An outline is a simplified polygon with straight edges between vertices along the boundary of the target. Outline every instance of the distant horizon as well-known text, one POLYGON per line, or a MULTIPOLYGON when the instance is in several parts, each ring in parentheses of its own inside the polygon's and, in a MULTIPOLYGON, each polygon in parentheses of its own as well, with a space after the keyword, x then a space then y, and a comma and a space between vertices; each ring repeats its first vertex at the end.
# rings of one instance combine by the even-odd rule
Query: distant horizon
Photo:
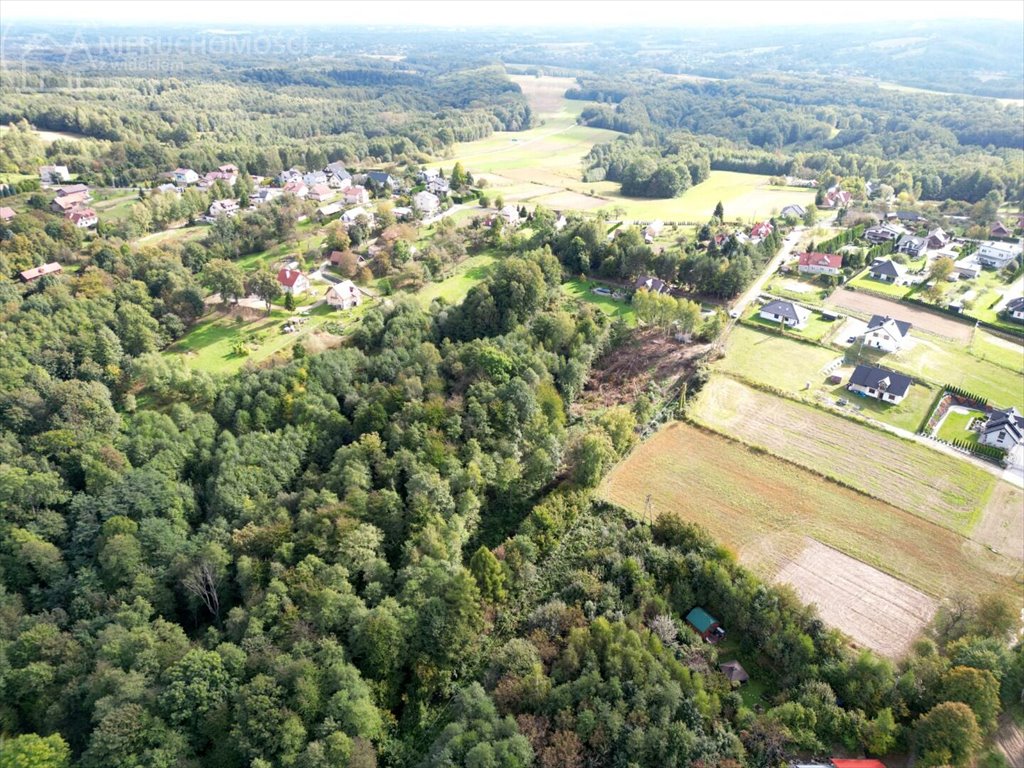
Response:
POLYGON ((487 28, 554 29, 662 28, 794 28, 867 25, 873 22, 1006 21, 1024 25, 1024 4, 1015 0, 984 0, 967 4, 959 0, 939 0, 927 4, 908 1, 839 0, 826 4, 781 0, 771 3, 742 0, 673 2, 598 0, 586 4, 587 16, 580 19, 581 3, 562 0, 539 2, 495 0, 486 4, 448 0, 421 2, 391 0, 369 4, 327 3, 297 0, 282 4, 276 0, 254 0, 244 3, 211 0, 157 0, 145 3, 128 3, 105 0, 78 3, 71 0, 5 0, 0 25, 10 28, 18 23, 43 23, 59 26, 133 26, 210 28, 211 32, 251 28, 325 26, 452 29, 487 28), (202 2, 202 20, 183 20, 183 8, 202 2), (543 7, 542 15, 531 11, 543 7))

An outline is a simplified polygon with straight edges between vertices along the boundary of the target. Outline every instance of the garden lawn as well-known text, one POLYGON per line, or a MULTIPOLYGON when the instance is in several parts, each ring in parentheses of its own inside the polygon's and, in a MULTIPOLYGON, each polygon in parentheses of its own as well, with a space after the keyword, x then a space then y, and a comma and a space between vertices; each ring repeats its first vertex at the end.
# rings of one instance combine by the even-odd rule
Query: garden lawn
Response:
MULTIPOLYGON (((786 329, 785 333, 818 342, 834 330, 842 325, 842 321, 827 321, 818 313, 813 310, 806 326, 802 329, 786 329)), ((779 324, 759 316, 760 307, 755 307, 752 314, 748 316, 747 321, 769 333, 779 333, 779 324)))
POLYGON ((601 284, 574 278, 562 284, 561 289, 563 294, 575 300, 595 305, 605 314, 617 319, 622 318, 630 328, 636 327, 637 321, 635 312, 628 301, 593 293, 592 288, 601 284))
POLYGON ((846 283, 846 287, 854 289, 862 289, 897 299, 900 299, 911 293, 912 287, 904 285, 896 285, 871 278, 866 271, 846 283))
POLYGON ((454 274, 439 282, 433 282, 423 285, 416 293, 416 298, 424 308, 428 308, 434 299, 442 299, 450 305, 458 304, 463 300, 473 286, 484 280, 490 273, 497 259, 492 253, 483 253, 466 259, 455 267, 454 274))
POLYGON ((980 411, 969 411, 964 413, 950 410, 945 416, 936 435, 941 440, 951 442, 958 440, 974 444, 978 443, 978 433, 967 428, 970 423, 975 418, 985 418, 980 411))

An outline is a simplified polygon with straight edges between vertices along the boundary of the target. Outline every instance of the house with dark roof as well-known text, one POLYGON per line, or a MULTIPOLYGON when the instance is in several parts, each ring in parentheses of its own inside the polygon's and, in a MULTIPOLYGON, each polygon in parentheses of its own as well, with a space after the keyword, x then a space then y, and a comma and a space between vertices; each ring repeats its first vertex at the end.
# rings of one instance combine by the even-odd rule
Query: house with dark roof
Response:
POLYGON ((1024 323, 1024 297, 1018 297, 1009 301, 1006 306, 1005 310, 1007 317, 1014 321, 1024 323))
POLYGON ((809 252, 799 254, 799 259, 798 272, 806 274, 823 274, 835 276, 840 274, 842 266, 842 256, 838 254, 830 254, 809 252))
POLYGON ((904 235, 899 241, 896 247, 897 251, 908 255, 915 258, 919 256, 927 247, 927 238, 910 235, 904 235))
POLYGON ((328 182, 332 186, 340 188, 351 184, 351 175, 346 169, 342 162, 338 161, 329 164, 323 169, 328 178, 328 182))
POLYGON ((868 273, 871 278, 884 282, 895 284, 900 284, 904 279, 906 268, 902 265, 887 259, 874 262, 869 268, 868 273))
POLYGON ((738 684, 742 684, 749 681, 749 675, 739 661, 733 660, 719 664, 719 669, 731 683, 738 684))
POLYGON ((887 223, 883 223, 869 228, 864 231, 863 238, 874 244, 879 244, 891 241, 895 241, 906 233, 902 228, 887 223))
POLYGON ((848 390, 889 403, 897 404, 906 397, 912 381, 909 377, 894 371, 866 365, 858 365, 851 376, 848 386, 848 390))
POLYGON ((686 623, 706 641, 712 643, 716 642, 725 636, 725 631, 721 627, 718 621, 701 607, 695 607, 685 616, 686 623))
POLYGON ((384 187, 393 190, 398 186, 397 180, 388 173, 383 171, 369 171, 366 175, 368 179, 378 186, 384 187))
POLYGON ((940 249, 945 247, 949 243, 950 239, 949 235, 940 227, 938 227, 928 232, 926 239, 928 248, 935 249, 940 249))
POLYGON ((926 221, 926 217, 919 213, 911 211, 901 211, 896 213, 896 217, 900 222, 909 223, 918 223, 926 221))
POLYGON ((980 443, 1010 451, 1024 443, 1024 417, 1014 406, 1004 410, 997 410, 993 411, 979 433, 978 439, 980 443))
POLYGON ((997 221, 991 226, 989 234, 992 237, 1008 238, 1012 236, 1012 232, 1000 221, 997 221))
POLYGON ((789 217, 802 218, 806 213, 806 208, 798 204, 789 204, 782 208, 779 214, 784 217, 789 217))
POLYGON ((803 329, 810 317, 810 311, 801 305, 785 300, 774 300, 763 306, 760 312, 760 317, 773 322, 781 323, 789 327, 797 329, 803 329))
POLYGON ((896 320, 888 316, 873 315, 868 323, 863 337, 865 346, 891 352, 899 351, 908 337, 912 323, 896 320))
POLYGON ((656 277, 644 275, 638 278, 634 285, 635 290, 645 290, 654 293, 669 293, 672 287, 667 283, 656 277))

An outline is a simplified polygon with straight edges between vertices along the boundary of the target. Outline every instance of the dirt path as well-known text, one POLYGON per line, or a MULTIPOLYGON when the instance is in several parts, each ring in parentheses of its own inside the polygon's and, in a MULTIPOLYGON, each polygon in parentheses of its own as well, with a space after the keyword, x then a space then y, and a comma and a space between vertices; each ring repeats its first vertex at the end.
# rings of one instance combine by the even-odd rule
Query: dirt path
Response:
POLYGON ((892 659, 904 656, 925 625, 930 621, 937 607, 937 601, 916 589, 872 567, 811 539, 807 539, 805 548, 798 556, 783 566, 775 577, 777 581, 791 585, 803 602, 815 604, 823 621, 843 631, 858 643, 892 659))
POLYGON ((915 327, 942 336, 969 344, 973 335, 974 327, 970 324, 902 303, 860 292, 840 288, 833 292, 825 303, 861 313, 888 315, 913 323, 915 327))
POLYGON ((1024 768, 1024 730, 1014 722, 1011 715, 1004 713, 999 719, 999 728, 995 737, 995 745, 1005 756, 1011 768, 1024 768))

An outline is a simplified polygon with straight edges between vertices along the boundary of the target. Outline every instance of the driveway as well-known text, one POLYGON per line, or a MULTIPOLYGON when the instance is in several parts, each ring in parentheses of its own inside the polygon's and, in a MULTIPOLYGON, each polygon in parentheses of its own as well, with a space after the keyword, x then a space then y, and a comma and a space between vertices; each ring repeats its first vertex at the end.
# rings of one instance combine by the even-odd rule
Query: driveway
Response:
POLYGON ((762 273, 736 301, 733 306, 732 313, 741 315, 749 305, 762 291, 769 278, 776 273, 781 265, 791 257, 807 227, 799 226, 794 228, 786 238, 778 253, 766 266, 762 273))

